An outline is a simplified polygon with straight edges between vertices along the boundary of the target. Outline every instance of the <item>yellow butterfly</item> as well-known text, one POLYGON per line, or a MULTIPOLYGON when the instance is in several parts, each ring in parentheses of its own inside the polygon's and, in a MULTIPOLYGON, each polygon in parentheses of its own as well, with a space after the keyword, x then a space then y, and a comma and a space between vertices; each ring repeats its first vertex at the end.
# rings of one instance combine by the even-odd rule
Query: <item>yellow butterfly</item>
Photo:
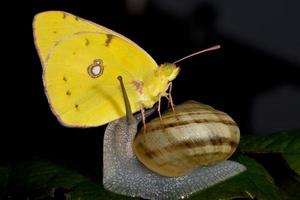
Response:
POLYGON ((195 53, 185 57, 173 63, 166 63, 158 66, 151 56, 136 44, 124 36, 107 28, 65 12, 61 11, 48 11, 37 14, 34 18, 33 23, 33 31, 35 44, 43 67, 43 79, 45 90, 51 109, 61 123, 66 126, 75 127, 88 127, 99 126, 119 118, 125 116, 125 110, 122 93, 117 77, 121 75, 125 86, 133 112, 140 110, 143 112, 145 108, 150 108, 164 96, 168 96, 171 104, 173 106, 171 95, 171 81, 176 78, 179 72, 179 68, 174 64, 192 56, 219 48, 221 46, 215 46, 195 53))
POLYGON ((46 94, 52 110, 62 124, 66 126, 75 127, 90 127, 102 125, 126 115, 125 111, 122 93, 117 77, 122 76, 133 112, 146 108, 150 108, 164 96, 168 95, 167 91, 172 80, 178 75, 179 69, 175 64, 166 63, 158 66, 151 56, 136 44, 127 38, 107 28, 65 12, 59 11, 50 11, 36 14, 33 21, 33 28, 35 44, 43 67, 43 80, 46 94))

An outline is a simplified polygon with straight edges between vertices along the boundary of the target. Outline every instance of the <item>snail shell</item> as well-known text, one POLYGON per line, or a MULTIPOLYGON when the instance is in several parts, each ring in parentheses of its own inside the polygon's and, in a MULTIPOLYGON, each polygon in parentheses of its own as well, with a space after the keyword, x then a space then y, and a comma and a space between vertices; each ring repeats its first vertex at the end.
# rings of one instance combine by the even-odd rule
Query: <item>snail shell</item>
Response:
POLYGON ((147 124, 146 132, 140 130, 133 142, 133 146, 134 152, 140 161, 151 170, 163 176, 181 176, 191 172, 195 168, 200 166, 211 165, 221 161, 227 160, 233 153, 236 149, 240 139, 240 134, 238 126, 230 116, 207 105, 194 101, 187 101, 176 107, 176 116, 171 109, 162 115, 162 121, 158 118, 154 119, 147 124))
MULTIPOLYGON (((225 180, 246 170, 245 166, 233 161, 226 160, 213 165, 205 166, 201 166, 193 170, 186 175, 174 177, 163 176, 147 168, 144 164, 139 161, 133 151, 133 145, 137 130, 137 126, 141 119, 141 114, 138 114, 134 117, 131 113, 129 102, 121 80, 120 80, 124 97, 126 110, 126 117, 119 119, 108 124, 104 135, 103 150, 103 182, 104 188, 115 193, 117 193, 133 197, 141 197, 147 199, 182 199, 213 185, 225 180)), ((185 106, 184 110, 192 112, 194 110, 185 106)), ((147 116, 151 114, 154 110, 154 108, 145 114, 147 116)), ((151 130, 148 122, 147 127, 147 132, 151 130)), ((169 115, 168 113, 163 114, 163 118, 169 115)), ((175 108, 177 110, 182 106, 180 105, 175 108)), ((170 128, 169 133, 173 133, 170 128)), ((179 117, 180 112, 176 113, 179 117)))

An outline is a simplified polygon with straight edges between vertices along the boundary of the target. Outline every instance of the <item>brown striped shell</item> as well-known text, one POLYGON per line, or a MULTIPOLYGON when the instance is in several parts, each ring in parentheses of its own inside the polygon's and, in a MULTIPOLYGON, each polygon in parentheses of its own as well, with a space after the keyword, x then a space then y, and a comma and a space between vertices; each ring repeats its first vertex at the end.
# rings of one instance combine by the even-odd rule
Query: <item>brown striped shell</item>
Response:
POLYGON ((163 176, 179 176, 186 175, 194 169, 200 166, 214 164, 228 159, 236 149, 240 139, 240 134, 238 126, 230 116, 207 105, 194 101, 189 100, 175 107, 176 113, 176 117, 172 110, 169 110, 162 115, 162 122, 158 117, 147 123, 146 132, 142 130, 136 135, 133 144, 133 150, 140 161, 151 170, 163 176))

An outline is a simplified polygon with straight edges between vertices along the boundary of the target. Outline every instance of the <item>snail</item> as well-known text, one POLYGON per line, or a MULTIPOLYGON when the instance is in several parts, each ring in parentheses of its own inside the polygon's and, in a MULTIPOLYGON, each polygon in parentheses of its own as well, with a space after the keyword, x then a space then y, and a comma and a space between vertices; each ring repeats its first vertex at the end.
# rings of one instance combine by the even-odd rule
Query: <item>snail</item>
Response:
MULTIPOLYGON (((194 193, 225 180, 246 170, 246 167, 236 162, 227 160, 235 150, 239 141, 239 129, 235 122, 225 113, 214 109, 210 106, 193 101, 188 101, 175 107, 176 113, 175 115, 171 109, 162 114, 162 122, 158 117, 147 123, 146 131, 140 130, 137 135, 137 126, 141 119, 141 113, 133 116, 123 83, 121 77, 118 77, 122 89, 126 110, 126 117, 114 121, 109 123, 105 131, 103 146, 103 184, 105 189, 117 193, 133 197, 141 197, 147 199, 175 199, 186 198, 194 193)), ((146 117, 153 113, 153 108, 145 113, 146 117)))

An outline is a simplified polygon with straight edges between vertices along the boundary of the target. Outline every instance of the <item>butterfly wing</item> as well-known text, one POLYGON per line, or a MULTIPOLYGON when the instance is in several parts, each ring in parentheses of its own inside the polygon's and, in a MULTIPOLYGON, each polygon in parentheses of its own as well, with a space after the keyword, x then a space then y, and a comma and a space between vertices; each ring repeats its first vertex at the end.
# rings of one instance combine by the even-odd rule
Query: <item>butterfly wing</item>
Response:
MULTIPOLYGON (((125 115, 125 109, 122 94, 117 76, 121 75, 131 103, 133 112, 138 112, 141 99, 139 92, 134 82, 142 82, 150 76, 154 76, 157 65, 153 59, 144 51, 134 43, 122 36, 113 32, 109 32, 94 24, 85 25, 86 20, 81 20, 81 26, 73 26, 77 19, 66 21, 64 26, 61 21, 66 20, 69 16, 64 19, 61 12, 60 18, 55 19, 51 19, 52 14, 50 11, 48 19, 50 23, 47 22, 46 17, 41 14, 35 18, 34 27, 36 43, 44 68, 43 77, 45 89, 52 110, 62 124, 69 126, 89 127, 102 125, 125 115), (46 21, 39 19, 39 16, 46 19, 46 21), (93 26, 98 31, 91 31, 93 26), (57 36, 55 35, 60 32, 64 33, 57 36), (60 24, 58 27, 54 24, 60 24), (58 22, 54 23, 56 19, 58 22)), ((57 17, 57 13, 53 16, 57 17)))
POLYGON ((117 77, 121 74, 132 106, 133 113, 139 110, 139 93, 133 82, 136 81, 143 81, 148 76, 154 76, 154 72, 157 67, 156 63, 141 51, 131 44, 121 38, 102 33, 90 32, 80 32, 58 43, 51 51, 47 60, 44 71, 44 83, 47 95, 53 111, 63 124, 70 126, 83 126, 85 127, 101 125, 125 115, 125 109, 121 90, 117 77))

